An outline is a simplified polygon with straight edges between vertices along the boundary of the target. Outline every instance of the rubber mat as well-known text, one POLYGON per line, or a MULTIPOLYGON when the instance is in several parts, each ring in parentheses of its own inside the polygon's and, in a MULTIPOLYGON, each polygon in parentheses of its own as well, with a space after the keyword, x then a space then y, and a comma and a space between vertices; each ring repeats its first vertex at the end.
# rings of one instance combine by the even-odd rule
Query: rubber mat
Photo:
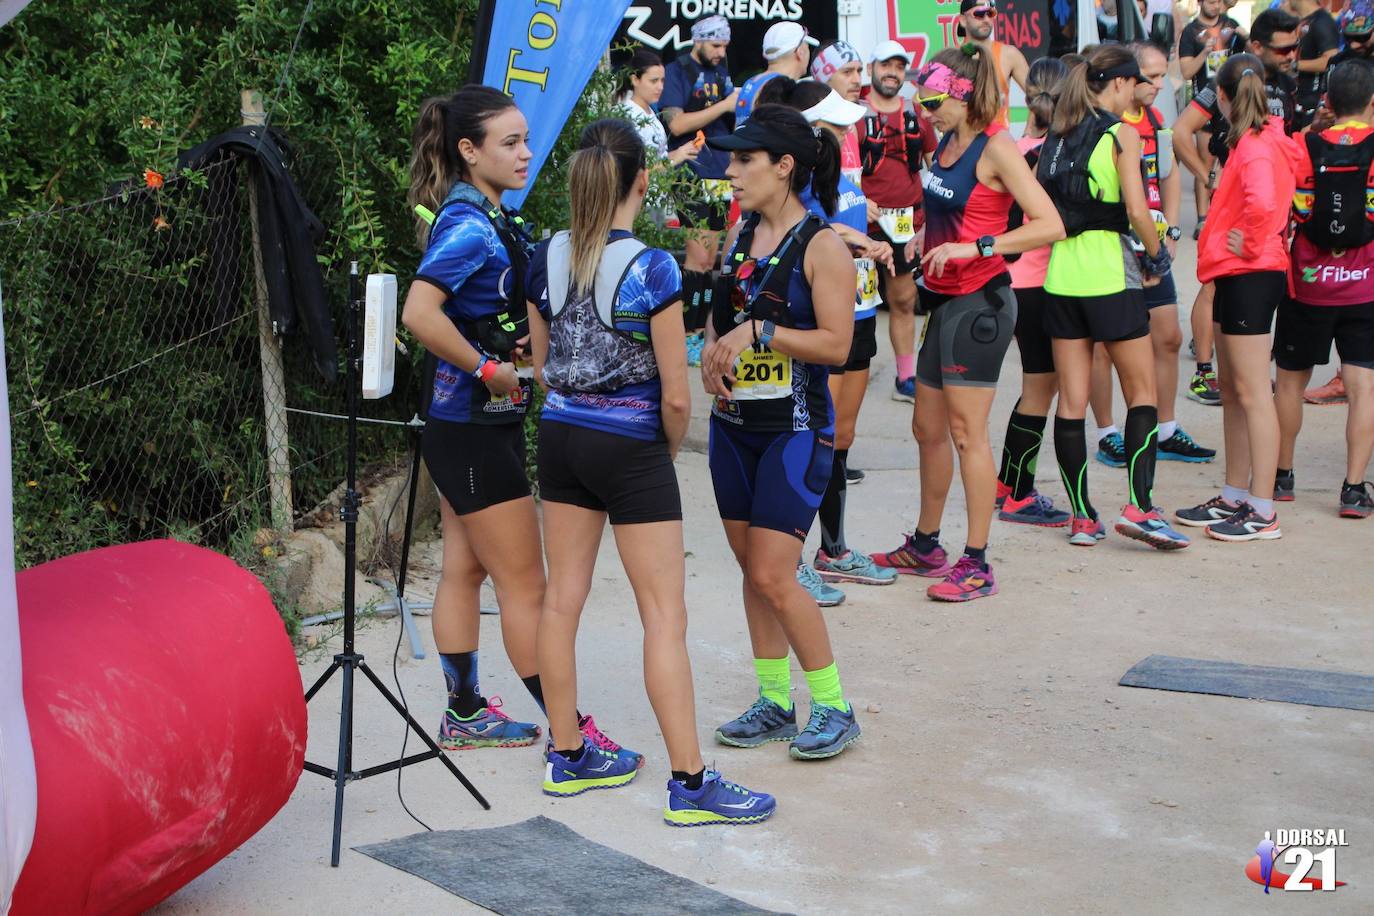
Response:
POLYGON ((538 817, 509 826, 483 829, 424 832, 355 849, 365 855, 426 880, 480 906, 507 916, 563 916, 568 913, 633 913, 639 916, 664 916, 689 913, 710 916, 771 913, 597 843, 548 818, 538 817))
POLYGON ((1231 662, 1183 658, 1164 655, 1152 655, 1133 666, 1118 683, 1123 686, 1205 694, 1374 712, 1374 676, 1311 669, 1258 666, 1231 662))

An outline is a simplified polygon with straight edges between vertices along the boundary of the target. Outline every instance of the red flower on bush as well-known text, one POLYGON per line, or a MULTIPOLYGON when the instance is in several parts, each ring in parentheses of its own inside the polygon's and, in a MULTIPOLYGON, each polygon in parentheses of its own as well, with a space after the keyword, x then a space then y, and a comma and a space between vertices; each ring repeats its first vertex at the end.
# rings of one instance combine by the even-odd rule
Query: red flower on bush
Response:
POLYGON ((164 184, 164 176, 160 173, 151 169, 145 169, 144 176, 146 187, 156 190, 162 188, 164 184))

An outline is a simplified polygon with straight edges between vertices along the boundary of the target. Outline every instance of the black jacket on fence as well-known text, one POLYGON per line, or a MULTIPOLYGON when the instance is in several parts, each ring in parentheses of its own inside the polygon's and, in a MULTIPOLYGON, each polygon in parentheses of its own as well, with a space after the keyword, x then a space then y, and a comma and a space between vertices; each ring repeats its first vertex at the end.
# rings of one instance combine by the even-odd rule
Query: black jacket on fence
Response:
MULTIPOLYGON (((329 302, 315 250, 324 238, 324 226, 304 201, 287 168, 284 138, 272 129, 248 125, 227 131, 179 155, 179 168, 202 168, 230 157, 244 159, 248 163, 258 202, 258 230, 272 322, 277 334, 288 335, 303 330, 316 368, 327 381, 334 381, 337 373, 337 351, 329 302)), ((237 169, 218 169, 211 171, 210 183, 224 183, 226 192, 231 192, 237 180, 237 169)), ((235 193, 214 193, 210 197, 225 207, 237 206, 235 193)))

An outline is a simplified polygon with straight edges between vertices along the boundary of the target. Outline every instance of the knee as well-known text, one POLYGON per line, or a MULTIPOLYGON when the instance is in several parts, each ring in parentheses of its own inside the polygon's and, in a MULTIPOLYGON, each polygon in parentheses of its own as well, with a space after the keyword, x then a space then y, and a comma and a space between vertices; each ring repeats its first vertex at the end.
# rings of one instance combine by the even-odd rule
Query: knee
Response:
POLYGON ((976 449, 986 449, 988 445, 987 430, 959 419, 951 418, 949 432, 955 448, 962 459, 967 454, 976 449))
POLYGON ((1181 348, 1182 342, 1182 331, 1177 322, 1173 322, 1157 332, 1151 335, 1156 352, 1164 355, 1177 356, 1181 348))
POLYGON ((786 603, 788 592, 796 586, 796 569, 775 562, 771 564, 755 561, 750 563, 746 573, 752 591, 773 610, 781 609, 786 603))
POLYGON ((440 580, 443 586, 474 592, 479 590, 487 577, 486 570, 478 564, 466 563, 462 564, 446 564, 441 571, 440 580))
POLYGON ((640 608, 646 641, 664 641, 685 643, 686 639, 687 623, 685 607, 679 605, 678 607, 654 606, 640 608))
POLYGON ((913 435, 920 446, 925 448, 942 446, 949 436, 949 429, 943 425, 917 417, 913 421, 913 435))

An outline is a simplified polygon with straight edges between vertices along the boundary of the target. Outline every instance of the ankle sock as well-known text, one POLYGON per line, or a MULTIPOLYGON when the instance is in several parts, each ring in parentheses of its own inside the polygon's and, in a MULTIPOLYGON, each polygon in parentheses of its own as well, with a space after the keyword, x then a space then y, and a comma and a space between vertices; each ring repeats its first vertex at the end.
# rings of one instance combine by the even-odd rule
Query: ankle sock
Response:
POLYGON ((986 546, 979 548, 974 548, 966 545, 963 552, 964 556, 977 560, 986 570, 986 546))
POLYGON ((1294 478, 1294 470, 1291 468, 1287 469, 1279 468, 1276 473, 1276 477, 1281 478, 1294 478))
POLYGON ((701 789, 704 781, 705 768, 693 773, 689 773, 682 771, 672 771, 672 778, 676 781, 682 783, 687 789, 695 791, 701 789))
POLYGON ((1213 371, 1213 364, 1210 362, 1206 362, 1198 361, 1196 364, 1196 370, 1197 374, 1206 374, 1213 371))
POLYGON ((896 377, 900 380, 909 379, 914 377, 915 371, 914 367, 915 361, 915 354, 895 355, 896 377))
POLYGON ((1114 425, 1110 425, 1106 427, 1099 428, 1097 432, 1097 441, 1099 442, 1108 436, 1113 434, 1118 433, 1118 428, 1114 425))
POLYGON ((1177 421, 1160 421, 1158 427, 1158 442, 1162 443, 1169 440, 1176 433, 1178 426, 1177 421))
POLYGON ((1251 494, 1246 496, 1246 500, 1254 511, 1264 518, 1271 518, 1274 514, 1273 502, 1271 498, 1260 498, 1251 494))
POLYGON ((1247 490, 1238 487, 1234 487, 1228 484, 1223 486, 1222 497, 1225 501, 1233 505, 1238 505, 1246 501, 1249 495, 1247 490))
POLYGON ((560 750, 556 752, 569 761, 574 763, 580 761, 584 756, 586 748, 585 740, 584 743, 580 745, 575 749, 566 751, 560 750))
POLYGON ((777 659, 755 658, 754 662, 761 695, 786 710, 792 710, 792 703, 790 695, 790 666, 788 657, 777 659))
POLYGON ((850 709, 849 704, 845 701, 836 664, 832 662, 829 666, 813 671, 805 671, 804 675, 810 691, 813 703, 835 708, 847 713, 850 709))
POLYGON ((914 543, 920 553, 928 553, 939 547, 939 539, 940 531, 938 528, 929 534, 922 532, 918 529, 914 531, 914 543))
POLYGON ((479 691, 478 650, 469 652, 451 653, 441 653, 441 665, 448 692, 448 708, 461 718, 469 718, 485 706, 486 702, 479 691))

